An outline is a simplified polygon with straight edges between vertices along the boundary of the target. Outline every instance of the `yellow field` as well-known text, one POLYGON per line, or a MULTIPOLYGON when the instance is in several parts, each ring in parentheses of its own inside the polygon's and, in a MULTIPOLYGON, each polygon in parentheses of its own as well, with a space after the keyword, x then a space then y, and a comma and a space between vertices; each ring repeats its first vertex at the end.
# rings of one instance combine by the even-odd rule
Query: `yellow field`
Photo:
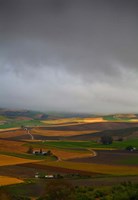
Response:
POLYGON ((0 176, 0 186, 9 185, 14 184, 23 183, 23 180, 18 179, 16 178, 5 176, 0 176))
POLYGON ((28 163, 33 162, 37 162, 39 161, 26 159, 14 157, 13 156, 1 155, 0 153, 0 166, 14 165, 19 164, 28 163))
POLYGON ((79 135, 93 133, 99 132, 95 130, 78 131, 64 131, 50 130, 42 130, 38 128, 36 128, 32 129, 32 131, 33 135, 38 134, 44 136, 70 136, 79 135))
POLYGON ((72 125, 76 125, 76 123, 82 124, 89 123, 94 123, 103 122, 107 122, 107 120, 105 120, 101 117, 96 117, 98 118, 66 118, 54 120, 47 120, 41 121, 44 123, 48 125, 52 125, 65 126, 72 125))
POLYGON ((95 164, 81 163, 69 162, 65 161, 62 161, 58 162, 52 162, 47 164, 47 163, 45 164, 49 166, 60 167, 68 169, 82 170, 82 171, 98 173, 102 174, 119 175, 138 175, 138 167, 131 166, 131 168, 128 166, 117 166, 111 165, 95 164))
POLYGON ((133 122, 138 122, 138 119, 131 119, 128 121, 133 122))
POLYGON ((56 124, 58 125, 68 123, 81 122, 82 122, 82 120, 78 118, 64 118, 60 119, 50 120, 45 120, 41 122, 52 125, 53 123, 53 125, 56 124))
POLYGON ((101 117, 97 118, 84 118, 83 121, 85 123, 94 123, 103 122, 107 122, 107 120, 105 120, 101 117))

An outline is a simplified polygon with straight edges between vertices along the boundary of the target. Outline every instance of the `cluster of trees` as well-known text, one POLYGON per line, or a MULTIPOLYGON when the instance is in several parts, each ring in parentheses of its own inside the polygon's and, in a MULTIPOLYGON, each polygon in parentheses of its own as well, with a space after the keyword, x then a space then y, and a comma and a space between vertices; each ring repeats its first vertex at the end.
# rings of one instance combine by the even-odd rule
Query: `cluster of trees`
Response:
POLYGON ((113 140, 114 139, 110 136, 108 135, 104 135, 102 136, 101 137, 101 143, 105 145, 112 144, 113 140))
POLYGON ((54 181, 47 184, 46 193, 45 197, 42 197, 37 200, 41 200, 85 200, 137 200, 138 198, 138 184, 127 183, 123 183, 119 185, 118 185, 108 188, 103 187, 105 188, 81 187, 75 187, 75 188, 70 184, 64 181, 58 182, 60 181, 54 181))
MULTIPOLYGON (((97 188, 91 187, 74 187, 69 183, 65 181, 61 180, 54 180, 49 182, 48 182, 46 187, 45 194, 41 197, 37 198, 37 200, 137 200, 138 198, 138 184, 126 183, 124 183, 110 187, 97 188)), ((8 191, 4 190, 1 187, 0 192, 0 199, 3 200, 31 200, 31 198, 27 197, 18 196, 9 194, 8 191)))
POLYGON ((30 146, 29 147, 27 151, 28 154, 33 154, 34 149, 32 148, 34 147, 30 146))

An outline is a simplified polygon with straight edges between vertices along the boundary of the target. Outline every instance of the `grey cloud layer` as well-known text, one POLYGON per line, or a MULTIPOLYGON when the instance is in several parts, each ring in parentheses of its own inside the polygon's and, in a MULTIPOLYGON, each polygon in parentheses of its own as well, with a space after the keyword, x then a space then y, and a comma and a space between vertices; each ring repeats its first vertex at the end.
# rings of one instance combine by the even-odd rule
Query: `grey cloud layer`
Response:
POLYGON ((136 0, 128 1, 130 0, 73 0, 69 1, 65 0, 47 0, 43 1, 21 0, 16 1, 0 0, 0 76, 2 84, 0 91, 1 101, 1 106, 7 106, 43 109, 74 111, 93 112, 131 112, 138 111, 138 103, 137 105, 138 96, 136 93, 138 84, 137 80, 138 66, 138 13, 137 15, 138 3, 136 0), (11 95, 11 101, 8 100, 11 95))

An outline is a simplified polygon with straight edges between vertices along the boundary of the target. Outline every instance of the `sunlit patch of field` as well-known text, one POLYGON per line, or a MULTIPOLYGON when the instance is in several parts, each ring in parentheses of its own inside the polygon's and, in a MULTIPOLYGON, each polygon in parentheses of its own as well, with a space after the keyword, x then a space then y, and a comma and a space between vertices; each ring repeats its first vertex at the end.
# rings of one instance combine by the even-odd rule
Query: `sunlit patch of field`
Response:
POLYGON ((13 127, 15 128, 10 128, 0 129, 0 132, 6 131, 5 132, 7 131, 18 130, 21 128, 17 127, 13 127))
POLYGON ((130 119, 130 122, 138 122, 138 119, 130 119))
POLYGON ((138 167, 133 166, 132 165, 130 169, 130 166, 119 166, 99 164, 94 164, 82 163, 78 163, 63 161, 58 161, 60 162, 56 162, 46 163, 46 165, 51 166, 64 168, 69 169, 79 170, 88 172, 93 173, 107 174, 112 175, 138 175, 138 167))
POLYGON ((0 154, 0 166, 14 165, 19 164, 27 163, 36 162, 36 160, 33 160, 29 159, 31 160, 27 159, 21 158, 11 156, 5 155, 0 154))
POLYGON ((61 119, 57 119, 51 120, 46 120, 40 121, 43 123, 49 125, 62 125, 67 124, 67 125, 78 122, 78 121, 80 121, 75 118, 65 118, 61 119))
POLYGON ((0 140, 0 151, 13 152, 26 152, 27 151, 27 147, 23 146, 24 142, 9 141, 5 140, 0 140))
POLYGON ((78 131, 66 131, 52 130, 44 130, 37 128, 33 128, 31 132, 34 134, 32 135, 38 134, 44 136, 68 136, 81 135, 86 134, 99 132, 95 130, 78 131))
POLYGON ((99 118, 84 118, 83 121, 85 123, 94 123, 103 122, 107 122, 107 120, 105 120, 101 117, 97 117, 99 118))
POLYGON ((23 180, 22 180, 15 178, 7 176, 0 176, 0 186, 9 185, 14 184, 23 183, 23 180))
POLYGON ((47 125, 54 125, 63 126, 67 125, 67 126, 71 125, 75 125, 79 123, 80 124, 91 123, 106 122, 108 121, 106 119, 105 121, 102 117, 99 117, 95 118, 67 118, 52 120, 47 120, 41 121, 47 125))
POLYGON ((58 124, 56 125, 60 124, 69 123, 77 122, 81 122, 81 119, 79 118, 64 118, 60 119, 48 120, 44 120, 41 122, 48 124, 52 124, 50 125, 54 124, 58 124))

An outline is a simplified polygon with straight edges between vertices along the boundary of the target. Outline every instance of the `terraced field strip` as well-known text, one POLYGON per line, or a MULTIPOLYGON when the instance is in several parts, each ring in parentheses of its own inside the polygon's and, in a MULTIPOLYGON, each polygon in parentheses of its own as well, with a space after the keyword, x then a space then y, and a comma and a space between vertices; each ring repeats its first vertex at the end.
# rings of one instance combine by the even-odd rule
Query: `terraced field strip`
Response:
POLYGON ((95 164, 82 163, 78 163, 63 161, 59 161, 61 162, 53 162, 49 163, 41 162, 41 164, 42 164, 54 167, 59 167, 67 169, 78 170, 93 173, 105 174, 116 175, 138 175, 138 167, 134 167, 134 166, 130 168, 129 166, 117 166, 111 165, 95 164))
POLYGON ((5 155, 0 154, 0 166, 12 165, 26 163, 38 162, 38 160, 33 160, 29 159, 31 160, 27 159, 21 158, 11 156, 5 155))
POLYGON ((91 150, 85 151, 77 151, 73 150, 75 151, 71 150, 73 151, 69 150, 71 151, 68 150, 68 151, 64 149, 60 150, 62 149, 51 149, 52 153, 58 157, 59 159, 57 160, 66 160, 75 158, 79 158, 90 157, 95 156, 95 155, 94 151, 89 151, 91 150))
POLYGON ((13 138, 24 135, 25 134, 26 134, 24 130, 20 129, 16 129, 8 131, 7 129, 7 131, 3 130, 5 131, 0 131, 0 138, 12 138, 13 136, 13 138))
POLYGON ((15 184, 23 183, 24 181, 20 179, 15 178, 7 176, 0 176, 0 186, 8 185, 15 184))
POLYGON ((134 122, 138 123, 138 119, 130 119, 130 122, 134 122))
POLYGON ((21 128, 19 127, 15 127, 13 128, 6 128, 4 129, 0 128, 0 132, 7 131, 19 130, 21 128))
POLYGON ((90 131, 92 130, 80 131, 68 131, 64 130, 66 131, 52 130, 45 130, 38 128, 33 128, 31 132, 34 134, 32 135, 38 134, 44 136, 68 136, 81 135, 86 134, 100 132, 96 130, 94 130, 90 131))
MULTIPOLYGON (((98 149, 100 148, 113 150, 111 149, 124 149, 128 146, 131 145, 137 148, 138 148, 138 138, 133 138, 135 139, 130 139, 122 141, 123 142, 115 141, 111 144, 107 145, 106 145, 99 143, 98 143, 94 141, 72 141, 68 140, 60 141, 48 141, 41 143, 43 142, 39 143, 41 142, 36 143, 37 144, 43 144, 41 145, 47 147, 64 148, 77 148, 75 149, 84 148, 89 148, 94 149, 98 148, 98 149)), ((35 142, 34 144, 35 145, 35 142)))
POLYGON ((29 147, 23 146, 25 143, 26 142, 9 141, 7 140, 1 140, 0 138, 0 151, 12 152, 10 151, 15 152, 21 152, 19 153, 24 152, 26 152, 28 148, 29 147))
POLYGON ((103 122, 107 122, 107 120, 106 120, 101 117, 97 117, 95 118, 66 118, 54 120, 48 120, 40 121, 43 123, 48 125, 55 126, 55 125, 58 126, 64 126, 68 125, 66 126, 72 125, 70 126, 78 124, 92 123, 103 122))

